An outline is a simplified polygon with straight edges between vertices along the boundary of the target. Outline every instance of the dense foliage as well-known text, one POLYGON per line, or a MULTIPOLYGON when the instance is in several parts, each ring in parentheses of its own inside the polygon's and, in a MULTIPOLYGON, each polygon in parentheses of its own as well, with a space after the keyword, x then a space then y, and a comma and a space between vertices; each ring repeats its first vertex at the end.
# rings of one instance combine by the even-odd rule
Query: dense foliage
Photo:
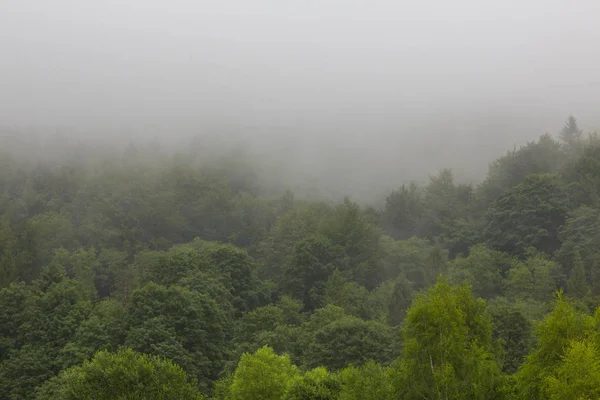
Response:
POLYGON ((249 399, 592 399, 600 396, 600 139, 594 135, 584 136, 571 117, 556 140, 548 134, 491 162, 487 179, 479 185, 456 183, 450 170, 442 170, 423 185, 413 183, 392 191, 381 207, 359 205, 348 199, 337 204, 296 198, 290 190, 278 193, 262 184, 258 175, 238 152, 212 159, 192 145, 187 152, 170 154, 155 147, 137 148, 131 145, 120 154, 56 143, 54 157, 28 157, 24 147, 4 142, 0 160, 0 399, 156 398, 244 400, 249 399))

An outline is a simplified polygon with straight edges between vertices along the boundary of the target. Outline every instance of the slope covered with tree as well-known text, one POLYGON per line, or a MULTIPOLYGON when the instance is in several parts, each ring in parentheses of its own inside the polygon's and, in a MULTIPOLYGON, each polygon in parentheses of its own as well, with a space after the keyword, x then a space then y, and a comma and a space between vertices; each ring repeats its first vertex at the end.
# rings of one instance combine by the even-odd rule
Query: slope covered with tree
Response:
POLYGON ((0 161, 0 399, 95 398, 93 394, 107 398, 216 399, 596 399, 600 392, 600 139, 595 135, 583 136, 574 118, 569 118, 558 139, 546 135, 491 162, 487 179, 478 185, 456 184, 451 170, 442 170, 424 184, 413 183, 391 191, 381 208, 351 202, 330 203, 296 198, 290 190, 279 193, 263 184, 257 171, 236 152, 215 158, 197 150, 199 144, 172 155, 152 146, 100 151, 58 143, 55 156, 43 159, 28 156, 26 146, 4 143, 0 161))

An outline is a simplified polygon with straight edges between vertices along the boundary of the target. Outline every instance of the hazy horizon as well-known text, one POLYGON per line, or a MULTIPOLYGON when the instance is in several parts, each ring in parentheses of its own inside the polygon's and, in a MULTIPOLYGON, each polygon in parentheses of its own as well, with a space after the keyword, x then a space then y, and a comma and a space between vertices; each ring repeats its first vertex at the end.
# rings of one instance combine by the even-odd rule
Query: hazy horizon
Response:
POLYGON ((5 0, 0 15, 0 126, 77 133, 83 138, 143 138, 183 144, 195 135, 212 134, 231 142, 244 138, 266 154, 288 147, 296 156, 283 156, 291 168, 310 168, 315 175, 335 167, 352 182, 360 180, 387 182, 425 175, 446 165, 468 179, 480 178, 491 158, 548 132, 555 135, 568 115, 575 115, 586 132, 600 128, 598 90, 600 86, 600 59, 595 48, 600 39, 599 2, 584 0, 571 4, 561 1, 496 2, 478 1, 279 1, 270 0, 217 2, 114 0, 100 2, 5 0))

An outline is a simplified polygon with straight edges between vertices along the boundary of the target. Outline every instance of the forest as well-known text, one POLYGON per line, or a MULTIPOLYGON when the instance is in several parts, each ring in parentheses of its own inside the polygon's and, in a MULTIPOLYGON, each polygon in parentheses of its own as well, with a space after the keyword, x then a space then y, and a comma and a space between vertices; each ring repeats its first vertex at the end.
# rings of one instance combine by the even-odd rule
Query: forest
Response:
POLYGON ((600 399, 600 134, 582 132, 573 116, 556 135, 544 135, 491 161, 484 181, 470 184, 458 182, 449 168, 436 172, 425 181, 391 188, 382 204, 357 203, 350 196, 339 202, 298 196, 283 181, 269 187, 255 161, 239 147, 217 150, 196 139, 183 150, 169 152, 152 142, 102 148, 53 138, 44 147, 33 139, 5 136, 0 142, 0 399, 72 400, 99 399, 337 400, 434 399, 600 399))

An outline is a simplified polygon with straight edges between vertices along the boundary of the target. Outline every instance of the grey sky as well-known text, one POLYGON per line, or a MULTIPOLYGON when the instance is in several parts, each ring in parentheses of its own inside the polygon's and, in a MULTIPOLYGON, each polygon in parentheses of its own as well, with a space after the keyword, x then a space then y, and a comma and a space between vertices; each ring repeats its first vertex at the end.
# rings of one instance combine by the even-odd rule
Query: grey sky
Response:
POLYGON ((415 147, 428 145, 441 136, 489 137, 484 144, 506 148, 523 137, 534 138, 548 130, 556 132, 567 115, 574 113, 588 130, 600 126, 600 87, 600 2, 596 0, 542 0, 501 1, 473 0, 431 1, 331 0, 228 0, 224 1, 178 0, 0 0, 0 125, 65 125, 79 128, 104 126, 116 129, 193 130, 229 124, 234 129, 275 129, 335 141, 342 135, 351 147, 355 140, 372 147, 381 146, 372 140, 410 140, 415 147))
POLYGON ((586 98, 600 89, 600 56, 596 48, 600 42, 600 2, 592 0, 563 1, 532 0, 518 1, 336 1, 256 0, 252 1, 112 0, 94 1, 60 0, 2 0, 0 16, 0 97, 3 121, 77 124, 88 120, 143 121, 156 118, 193 120, 207 113, 228 116, 259 114, 261 119, 276 110, 289 118, 339 117, 347 112, 353 118, 363 112, 368 118, 405 108, 428 113, 453 109, 457 106, 477 107, 480 101, 522 103, 526 106, 557 107, 561 118, 573 108, 582 107, 578 94, 586 98), (560 101, 543 98, 558 93, 563 97, 560 101))

